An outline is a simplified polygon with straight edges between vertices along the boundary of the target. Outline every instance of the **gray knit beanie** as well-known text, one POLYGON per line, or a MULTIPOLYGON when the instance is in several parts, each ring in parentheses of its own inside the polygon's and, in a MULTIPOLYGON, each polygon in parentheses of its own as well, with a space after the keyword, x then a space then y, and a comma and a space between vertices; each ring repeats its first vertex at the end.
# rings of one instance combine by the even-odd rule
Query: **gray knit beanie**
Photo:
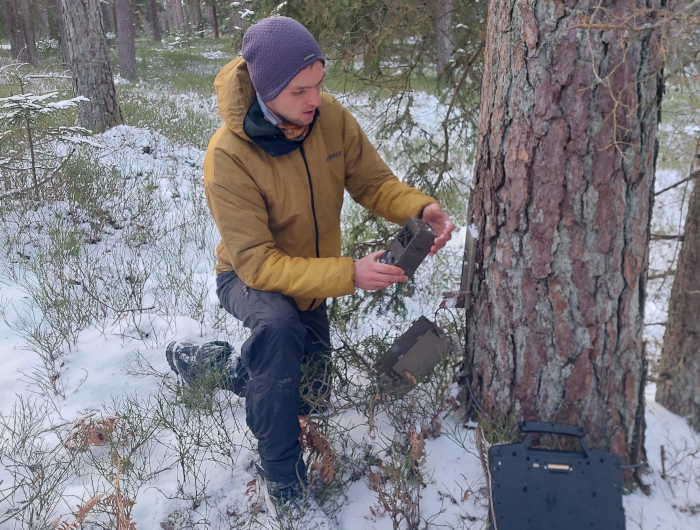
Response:
POLYGON ((260 20, 248 29, 243 38, 241 54, 247 63, 253 86, 264 102, 272 101, 302 69, 319 60, 325 63, 320 47, 309 31, 300 22, 288 17, 276 16, 260 20))

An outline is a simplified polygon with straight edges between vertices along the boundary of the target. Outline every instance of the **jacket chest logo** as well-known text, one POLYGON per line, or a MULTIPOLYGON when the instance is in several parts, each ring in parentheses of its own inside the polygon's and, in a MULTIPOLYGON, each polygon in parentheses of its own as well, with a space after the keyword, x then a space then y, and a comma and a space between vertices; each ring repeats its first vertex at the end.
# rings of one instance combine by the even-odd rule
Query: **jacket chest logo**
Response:
POLYGON ((338 152, 331 154, 327 157, 326 162, 328 162, 332 160, 341 156, 342 152, 343 151, 338 151, 338 152))

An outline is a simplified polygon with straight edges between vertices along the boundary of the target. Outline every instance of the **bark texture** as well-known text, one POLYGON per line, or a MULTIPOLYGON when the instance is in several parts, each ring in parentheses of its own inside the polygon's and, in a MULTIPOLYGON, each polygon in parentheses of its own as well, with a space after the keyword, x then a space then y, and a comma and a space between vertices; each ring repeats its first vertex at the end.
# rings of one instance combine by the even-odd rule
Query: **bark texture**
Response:
POLYGON ((66 65, 70 64, 69 54, 67 45, 66 41, 64 20, 63 9, 63 0, 55 0, 56 14, 57 25, 62 55, 62 60, 66 65))
POLYGON ((687 416, 691 426, 700 432, 700 320, 698 316, 700 312, 700 187, 696 179, 685 224, 684 237, 670 299, 668 317, 664 338, 659 372, 662 380, 657 387, 656 400, 669 410, 682 416, 687 416))
MULTIPOLYGON (((502 420, 509 418, 578 424, 585 428, 590 445, 620 454, 628 465, 643 458, 645 361, 642 339, 643 314, 661 82, 660 34, 655 28, 636 32, 626 44, 620 42, 623 32, 576 28, 594 12, 600 0, 490 0, 473 193, 470 197, 470 221, 479 235, 473 285, 474 305, 469 316, 467 351, 474 387, 487 412, 502 420)), ((639 7, 659 8, 662 1, 604 0, 599 4, 620 16, 639 7)), ((656 22, 653 13, 640 24, 656 22)))
POLYGON ((102 11, 102 21, 105 34, 111 35, 107 39, 107 41, 110 46, 114 44, 114 35, 116 35, 116 29, 114 17, 113 5, 111 0, 100 0, 100 4, 102 11))
POLYGON ((440 77, 444 73, 445 69, 453 57, 451 32, 453 4, 453 0, 438 0, 436 6, 435 24, 436 38, 437 64, 437 73, 440 77))
POLYGON ((28 0, 18 0, 17 6, 18 8, 18 16, 23 35, 26 48, 26 58, 29 63, 36 65, 38 60, 34 29, 28 0))
POLYGON ((63 19, 70 66, 72 71, 74 94, 87 97, 91 102, 79 104, 78 114, 80 125, 96 132, 101 132, 108 128, 122 123, 122 117, 114 85, 105 35, 103 30, 99 0, 63 0, 63 19))
POLYGON ((120 76, 128 80, 135 81, 138 77, 135 52, 134 31, 131 9, 129 0, 115 0, 115 6, 117 26, 117 35, 119 59, 120 76))
POLYGON ((214 37, 218 39, 219 37, 219 26, 217 13, 216 8, 216 0, 212 0, 212 19, 213 23, 214 37))
POLYGON ((19 24, 16 7, 14 0, 6 0, 5 4, 5 8, 7 20, 11 52, 12 58, 20 62, 27 62, 26 49, 24 43, 24 39, 19 24))
POLYGON ((150 11, 153 36, 154 41, 158 42, 161 41, 161 34, 158 13, 158 9, 157 0, 150 0, 150 11))

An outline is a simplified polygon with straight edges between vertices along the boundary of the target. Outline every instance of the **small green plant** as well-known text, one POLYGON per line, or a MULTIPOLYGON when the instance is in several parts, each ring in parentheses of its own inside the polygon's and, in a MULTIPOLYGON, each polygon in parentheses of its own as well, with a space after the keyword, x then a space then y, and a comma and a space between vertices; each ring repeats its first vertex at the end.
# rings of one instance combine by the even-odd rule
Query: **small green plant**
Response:
POLYGON ((5 78, 18 89, 18 93, 4 98, 0 98, 0 127, 3 131, 0 135, 0 172, 7 187, 0 194, 0 200, 28 191, 32 191, 35 199, 39 199, 41 186, 58 176, 65 161, 69 159, 74 151, 68 146, 83 142, 90 131, 81 127, 61 125, 61 119, 68 110, 77 107, 78 103, 88 101, 86 97, 80 96, 65 100, 56 100, 58 95, 57 91, 37 95, 26 91, 28 71, 25 64, 12 64, 0 70, 0 75, 5 78), (26 174, 31 177, 31 182, 27 181, 26 174))

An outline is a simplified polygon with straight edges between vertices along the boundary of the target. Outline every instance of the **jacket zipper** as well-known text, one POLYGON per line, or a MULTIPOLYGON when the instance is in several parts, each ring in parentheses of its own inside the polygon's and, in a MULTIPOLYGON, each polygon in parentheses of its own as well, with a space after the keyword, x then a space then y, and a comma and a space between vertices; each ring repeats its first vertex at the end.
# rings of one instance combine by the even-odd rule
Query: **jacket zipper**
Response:
MULTIPOLYGON (((317 258, 320 258, 319 243, 319 234, 318 227, 315 210, 314 196, 313 191, 313 187, 309 168, 305 154, 303 143, 300 147, 300 151, 305 167, 307 174, 310 190, 310 195, 312 212, 314 224, 315 232, 315 236, 316 254, 317 258)), ((308 309, 309 311, 315 302, 315 299, 314 299, 308 309)))

